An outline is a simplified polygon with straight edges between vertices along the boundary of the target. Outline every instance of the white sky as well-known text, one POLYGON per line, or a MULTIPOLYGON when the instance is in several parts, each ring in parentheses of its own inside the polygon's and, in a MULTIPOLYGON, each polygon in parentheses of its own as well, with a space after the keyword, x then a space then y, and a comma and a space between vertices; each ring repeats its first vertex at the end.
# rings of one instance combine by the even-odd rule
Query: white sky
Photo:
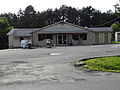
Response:
POLYGON ((116 5, 114 4, 119 3, 119 0, 1 0, 0 3, 0 13, 5 13, 3 12, 9 13, 7 12, 17 13, 20 8, 22 8, 23 11, 28 5, 32 5, 36 11, 40 11, 47 10, 49 8, 55 9, 56 7, 58 8, 63 5, 71 6, 77 8, 81 9, 82 7, 91 6, 96 9, 98 9, 103 12, 108 10, 110 9, 114 11, 115 9, 113 5, 116 5))

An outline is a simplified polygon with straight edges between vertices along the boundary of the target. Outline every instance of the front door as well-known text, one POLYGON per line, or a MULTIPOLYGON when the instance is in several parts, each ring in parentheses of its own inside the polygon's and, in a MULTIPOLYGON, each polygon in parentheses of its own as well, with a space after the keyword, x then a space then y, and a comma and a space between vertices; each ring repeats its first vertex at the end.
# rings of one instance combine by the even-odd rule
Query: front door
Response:
POLYGON ((59 45, 67 45, 67 35, 65 34, 58 34, 58 41, 59 45))

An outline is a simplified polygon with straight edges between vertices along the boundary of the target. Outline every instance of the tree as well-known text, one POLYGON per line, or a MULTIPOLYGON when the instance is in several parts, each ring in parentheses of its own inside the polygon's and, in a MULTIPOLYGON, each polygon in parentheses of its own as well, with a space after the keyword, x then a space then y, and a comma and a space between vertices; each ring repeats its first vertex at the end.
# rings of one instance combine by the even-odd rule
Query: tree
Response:
POLYGON ((36 16, 36 11, 35 11, 33 6, 30 5, 26 7, 24 11, 20 9, 17 16, 18 16, 18 28, 33 28, 37 27, 38 23, 37 25, 36 19, 37 15, 36 16))
POLYGON ((113 27, 114 32, 120 31, 120 9, 119 4, 114 5, 115 7, 115 12, 118 18, 116 22, 117 23, 112 24, 112 29, 113 27))
POLYGON ((7 19, 2 17, 0 17, 0 49, 3 49, 8 48, 8 38, 6 34, 7 34, 12 27, 10 27, 10 24, 9 24, 7 19))
POLYGON ((83 26, 85 26, 90 27, 92 24, 92 20, 94 16, 93 13, 95 10, 95 9, 91 7, 93 6, 87 6, 89 7, 83 7, 80 11, 79 9, 80 15, 80 23, 81 21, 80 25, 83 26))
POLYGON ((120 31, 120 23, 114 23, 113 25, 112 23, 112 28, 114 31, 113 30, 114 33, 120 31))

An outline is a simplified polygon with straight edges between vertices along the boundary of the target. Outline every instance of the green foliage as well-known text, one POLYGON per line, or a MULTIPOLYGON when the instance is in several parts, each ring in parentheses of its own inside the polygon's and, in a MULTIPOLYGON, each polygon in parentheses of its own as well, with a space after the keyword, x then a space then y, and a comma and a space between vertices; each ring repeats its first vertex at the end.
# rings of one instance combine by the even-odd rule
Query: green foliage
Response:
POLYGON ((0 17, 0 49, 3 49, 8 48, 8 38, 6 34, 7 34, 12 27, 11 28, 7 20, 8 19, 6 19, 2 17, 0 17))
POLYGON ((115 23, 113 24, 112 25, 112 29, 115 31, 113 32, 117 32, 120 31, 120 23, 115 23))
POLYGON ((120 9, 119 4, 114 5, 115 7, 115 14, 116 14, 118 19, 116 23, 112 24, 112 27, 114 31, 114 33, 120 31, 120 9))
POLYGON ((6 19, 2 17, 0 17, 0 30, 4 30, 4 29, 8 28, 9 24, 7 20, 8 19, 6 19))
POLYGON ((112 42, 114 44, 120 44, 120 42, 114 42, 116 41, 112 42))
POLYGON ((105 71, 116 72, 120 72, 120 57, 116 56, 114 57, 106 57, 100 58, 90 59, 86 61, 83 61, 87 64, 87 68, 89 68, 91 70, 96 70, 105 71))
POLYGON ((84 7, 81 9, 77 9, 73 7, 69 6, 63 5, 59 8, 54 9, 56 10, 48 9, 46 10, 41 12, 37 11, 39 12, 35 11, 35 10, 33 6, 30 5, 26 7, 25 10, 20 9, 18 13, 19 14, 11 13, 7 13, 9 14, 5 13, 0 15, 0 16, 5 17, 7 18, 10 23, 10 25, 15 27, 16 28, 36 28, 40 27, 39 28, 44 26, 49 25, 62 20, 65 21, 75 24, 85 27, 87 26, 88 27, 105 27, 103 26, 107 27, 112 26, 110 25, 114 22, 112 22, 105 24, 103 23, 105 23, 116 18, 116 17, 115 13, 114 13, 110 11, 105 12, 103 13, 100 11, 90 6, 86 7, 84 7))

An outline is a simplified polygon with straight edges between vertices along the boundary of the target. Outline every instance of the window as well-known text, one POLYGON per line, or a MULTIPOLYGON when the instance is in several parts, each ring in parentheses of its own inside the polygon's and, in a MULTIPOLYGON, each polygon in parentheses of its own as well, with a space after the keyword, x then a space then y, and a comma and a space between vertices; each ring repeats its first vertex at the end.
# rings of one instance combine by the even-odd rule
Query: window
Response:
POLYGON ((51 34, 46 34, 46 39, 49 39, 53 40, 53 35, 51 34))
POLYGON ((45 39, 45 34, 38 34, 38 41, 41 41, 45 39))
POLYGON ((45 39, 49 39, 53 40, 53 35, 51 34, 38 34, 38 41, 41 41, 45 39))
POLYGON ((87 33, 81 33, 80 35, 80 39, 83 40, 87 40, 87 33))
POLYGON ((73 40, 79 40, 79 34, 73 34, 72 37, 73 40))

